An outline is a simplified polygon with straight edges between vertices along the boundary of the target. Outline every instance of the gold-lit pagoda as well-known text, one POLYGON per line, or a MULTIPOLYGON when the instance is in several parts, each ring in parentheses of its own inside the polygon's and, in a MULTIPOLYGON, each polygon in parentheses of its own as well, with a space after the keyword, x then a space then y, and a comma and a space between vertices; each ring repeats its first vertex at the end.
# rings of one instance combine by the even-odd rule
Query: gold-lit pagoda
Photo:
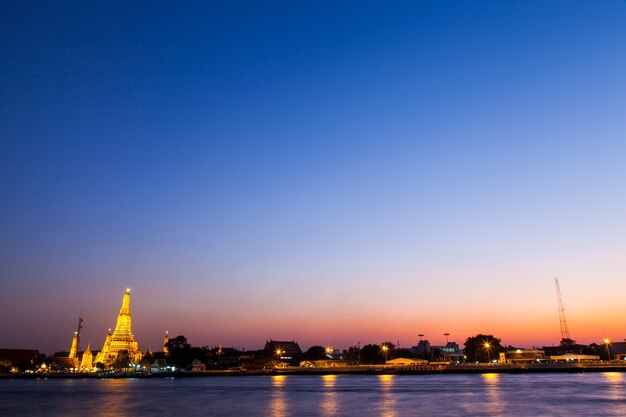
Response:
POLYGON ((78 348, 78 332, 75 332, 73 337, 69 355, 68 357, 73 359, 77 358, 78 348))
POLYGON ((78 353, 80 349, 80 335, 82 327, 83 320, 82 313, 82 309, 81 311, 78 323, 77 331, 74 333, 70 350, 69 358, 74 360, 75 366, 78 366, 78 353))
POLYGON ((127 288, 124 295, 121 309, 117 319, 115 330, 111 333, 110 328, 107 335, 102 349, 96 357, 95 362, 107 365, 114 361, 120 352, 127 351, 130 361, 137 362, 141 360, 142 355, 139 349, 138 342, 135 341, 131 326, 130 299, 130 289, 127 288))
POLYGON ((85 370, 89 371, 92 369, 93 365, 93 356, 90 348, 90 344, 88 343, 87 347, 82 356, 81 362, 80 366, 81 370, 85 370))

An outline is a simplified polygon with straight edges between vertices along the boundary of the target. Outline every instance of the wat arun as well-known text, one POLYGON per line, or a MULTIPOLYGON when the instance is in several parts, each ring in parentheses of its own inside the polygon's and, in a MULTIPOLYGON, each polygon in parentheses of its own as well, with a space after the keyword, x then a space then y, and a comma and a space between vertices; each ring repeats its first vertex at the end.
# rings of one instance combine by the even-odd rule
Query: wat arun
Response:
POLYGON ((101 363, 107 366, 113 362, 121 352, 127 351, 130 362, 138 362, 142 359, 142 354, 132 332, 132 325, 130 307, 130 290, 128 287, 124 294, 121 308, 117 320, 115 330, 111 333, 110 328, 106 338, 103 347, 96 357, 93 363, 101 363))

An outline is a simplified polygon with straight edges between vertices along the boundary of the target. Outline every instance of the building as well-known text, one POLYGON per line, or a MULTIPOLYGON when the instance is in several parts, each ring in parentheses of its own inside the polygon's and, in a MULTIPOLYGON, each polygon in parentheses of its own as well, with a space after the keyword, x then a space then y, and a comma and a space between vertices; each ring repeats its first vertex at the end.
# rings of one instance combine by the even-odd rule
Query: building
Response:
POLYGON ((261 353, 265 360, 273 360, 286 363, 290 365, 298 365, 301 359, 303 353, 297 342, 293 341, 277 341, 269 339, 266 343, 264 348, 261 353))
POLYGON ((124 294, 121 308, 117 320, 116 327, 112 334, 109 330, 102 349, 96 357, 95 362, 103 364, 108 367, 117 357, 119 353, 124 351, 128 353, 130 362, 139 362, 142 357, 138 344, 135 340, 132 331, 132 323, 130 307, 130 289, 127 288, 124 294))
POLYGON ((415 346, 411 347, 410 351, 412 354, 424 359, 430 359, 432 352, 431 346, 428 340, 420 340, 417 346, 415 346))
POLYGON ((78 342, 78 332, 75 332, 73 337, 69 355, 68 357, 73 359, 77 358, 78 342))
POLYGON ((196 359, 192 362, 191 367, 192 371, 197 372, 201 372, 206 370, 206 365, 201 361, 197 359, 196 359))
POLYGON ((509 363, 515 363, 532 362, 545 359, 545 353, 543 350, 531 349, 516 349, 510 350, 500 353, 500 362, 509 363))
POLYGON ((150 367, 151 372, 155 373, 170 372, 175 370, 176 369, 172 366, 168 366, 167 362, 163 359, 156 359, 150 367))
POLYGON ((91 371, 93 367, 93 355, 90 348, 89 342, 86 349, 83 353, 80 365, 80 369, 83 370, 87 371, 91 371))
POLYGON ((300 367, 328 368, 337 368, 346 367, 349 365, 347 361, 343 360, 335 359, 323 359, 321 360, 307 360, 300 362, 300 367))
POLYGON ((393 359, 386 361, 387 366, 388 365, 397 366, 412 366, 423 365, 428 364, 428 361, 423 359, 407 358, 395 358, 397 359, 393 359))
POLYGON ((166 331, 164 336, 163 347, 163 353, 166 355, 170 354, 169 353, 169 333, 170 332, 166 331))
POLYGON ((544 346, 542 349, 545 353, 546 356, 559 356, 567 354, 575 354, 580 355, 589 354, 589 346, 580 344, 573 343, 568 345, 548 346, 544 346))
POLYGON ((593 355, 579 354, 569 353, 567 354, 554 356, 550 356, 549 359, 553 361, 564 361, 569 362, 573 361, 577 362, 584 361, 597 361, 601 358, 597 355, 593 355))
POLYGON ((444 346, 431 346, 428 340, 420 340, 417 346, 413 346, 410 350, 411 353, 419 358, 428 360, 434 362, 464 362, 464 355, 459 346, 456 342, 449 342, 444 346))

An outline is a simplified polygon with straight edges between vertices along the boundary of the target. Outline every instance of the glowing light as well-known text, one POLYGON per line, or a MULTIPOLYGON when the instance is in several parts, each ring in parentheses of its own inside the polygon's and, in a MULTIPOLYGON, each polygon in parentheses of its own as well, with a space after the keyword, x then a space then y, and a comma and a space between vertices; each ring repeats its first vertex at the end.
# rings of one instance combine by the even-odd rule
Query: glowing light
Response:
POLYGON ((126 288, 126 293, 130 293, 130 288, 126 288))
POLYGON ((495 373, 485 373, 480 375, 488 382, 492 382, 490 383, 497 382, 497 381, 499 377, 499 374, 495 373))
POLYGON ((604 344, 608 344, 607 345, 611 343, 611 340, 609 338, 605 338, 603 341, 604 344))

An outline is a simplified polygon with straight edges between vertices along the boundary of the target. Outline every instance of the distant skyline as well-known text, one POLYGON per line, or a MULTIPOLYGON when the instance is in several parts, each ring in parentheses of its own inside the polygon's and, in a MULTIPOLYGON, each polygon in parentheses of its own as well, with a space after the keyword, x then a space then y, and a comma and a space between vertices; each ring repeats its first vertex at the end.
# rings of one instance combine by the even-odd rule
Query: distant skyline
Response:
POLYGON ((115 2, 99 5, 22 2, 7 4, 0 10, 0 311, 0 348, 37 348, 48 353, 69 348, 81 307, 85 318, 83 340, 99 350, 107 329, 114 326, 124 288, 131 287, 134 332, 142 350, 159 347, 164 331, 187 336, 192 344, 260 348, 267 338, 340 346, 398 340, 404 347, 416 344, 421 333, 434 344, 444 344, 446 331, 458 343, 479 332, 500 336, 505 344, 522 346, 558 344, 560 332, 553 276, 559 276, 572 339, 585 343, 626 339, 622 311, 626 266, 626 1, 417 1, 395 2, 314 2, 230 2, 189 6, 115 2))

